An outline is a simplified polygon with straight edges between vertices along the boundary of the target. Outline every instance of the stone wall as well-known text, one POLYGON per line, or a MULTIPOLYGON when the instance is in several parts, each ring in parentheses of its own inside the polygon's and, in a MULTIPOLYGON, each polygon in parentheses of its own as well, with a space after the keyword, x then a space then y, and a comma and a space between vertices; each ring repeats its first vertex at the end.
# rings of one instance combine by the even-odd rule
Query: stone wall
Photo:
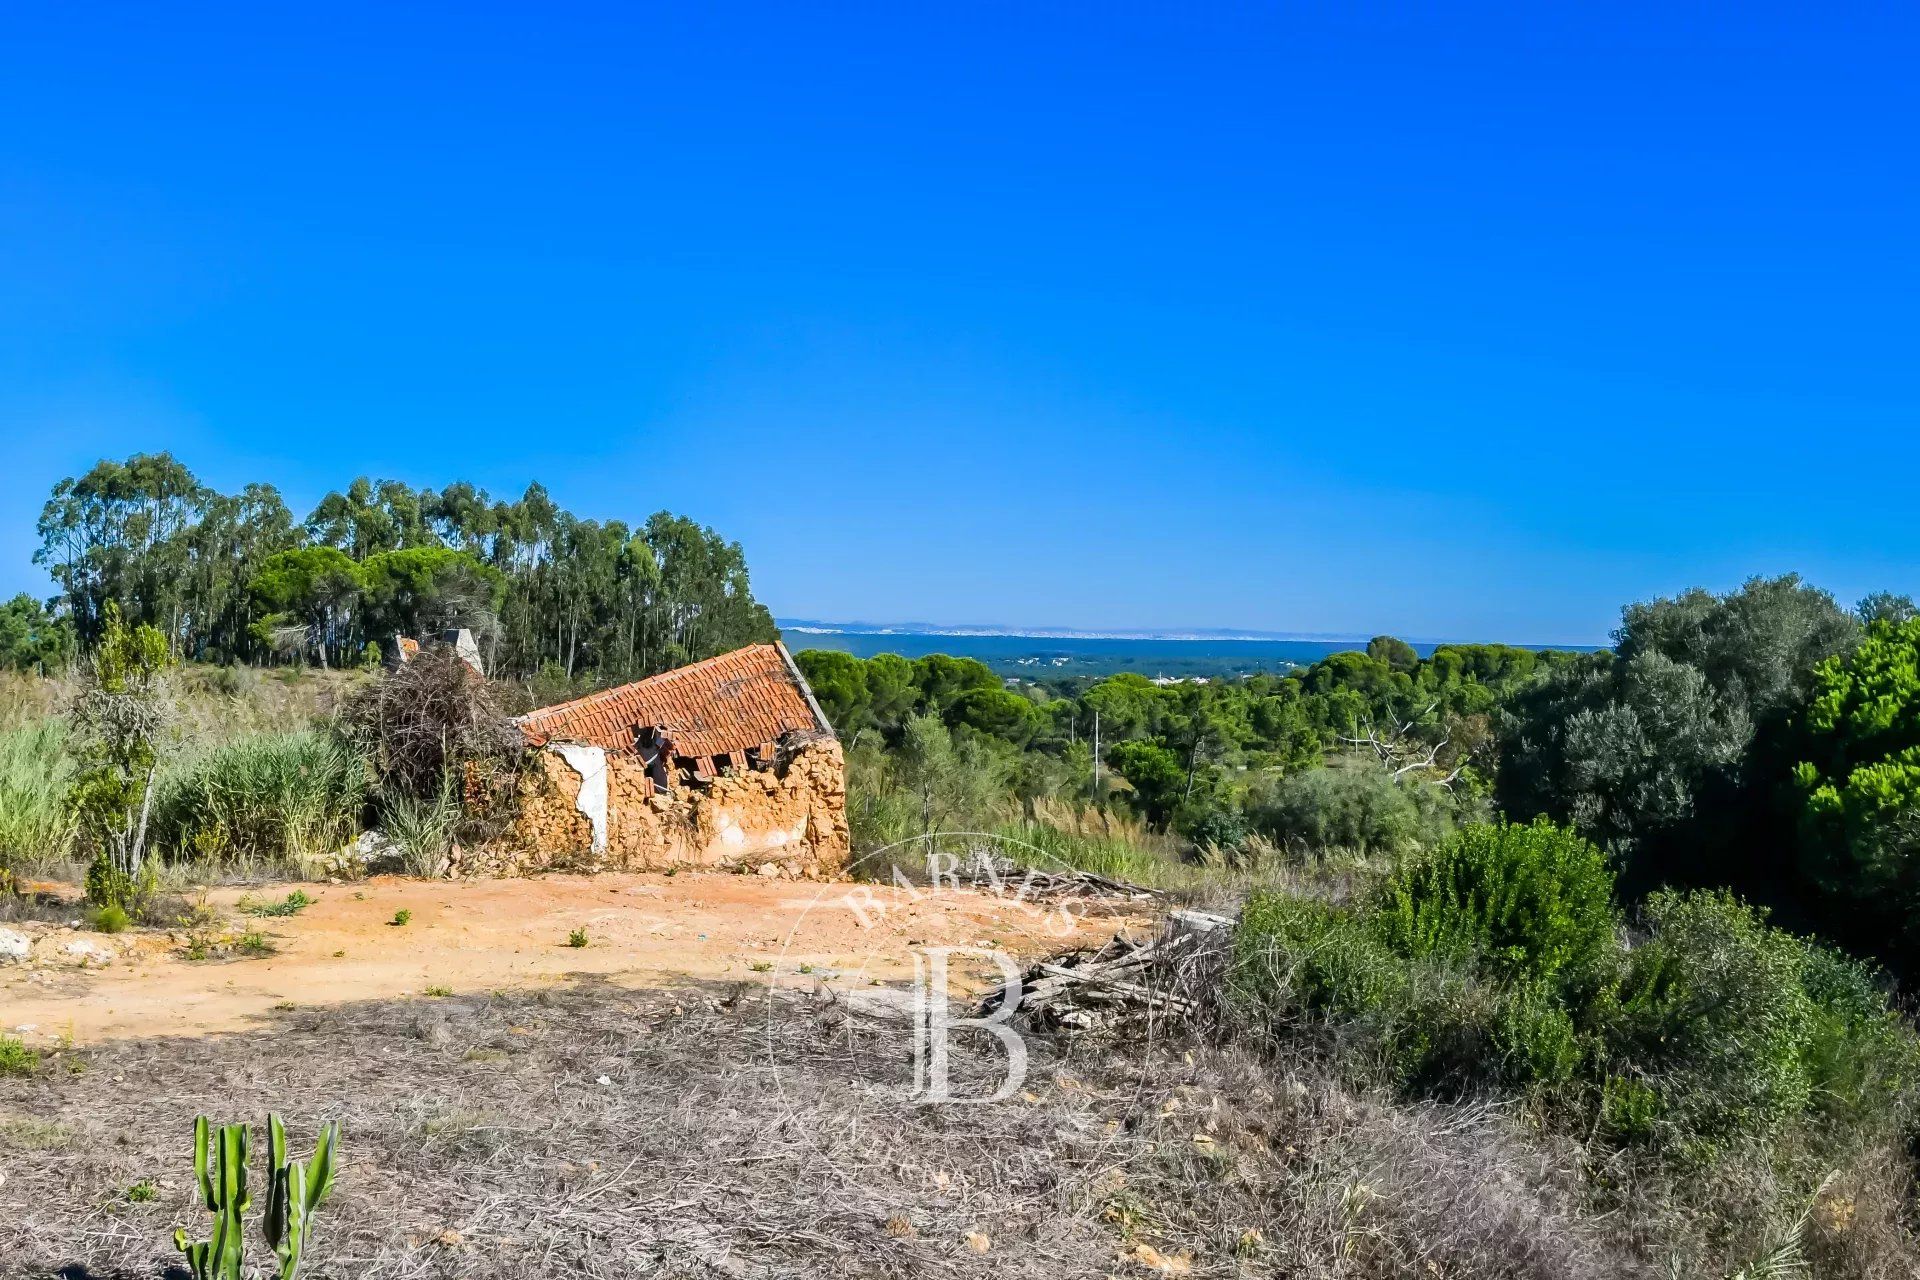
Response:
POLYGON ((851 846, 846 822, 844 761, 838 740, 825 736, 802 739, 782 750, 773 768, 728 772, 706 784, 676 782, 668 793, 658 795, 637 756, 590 754, 595 749, 541 750, 522 790, 514 829, 498 846, 463 857, 462 872, 502 874, 565 866, 639 870, 678 867, 752 868, 763 873, 807 878, 837 874, 845 867, 851 846), (605 781, 604 843, 595 840, 600 769, 605 781))

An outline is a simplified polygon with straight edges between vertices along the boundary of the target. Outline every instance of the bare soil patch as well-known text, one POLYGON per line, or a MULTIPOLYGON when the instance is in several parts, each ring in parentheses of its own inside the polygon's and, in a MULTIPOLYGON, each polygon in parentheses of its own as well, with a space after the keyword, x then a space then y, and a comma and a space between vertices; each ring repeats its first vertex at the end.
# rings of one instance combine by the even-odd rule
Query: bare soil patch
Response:
POLYGON ((586 974, 638 989, 679 981, 897 982, 913 976, 911 944, 996 946, 1022 958, 1109 934, 1134 918, 1095 911, 1067 933, 1010 896, 955 889, 924 896, 896 887, 770 879, 752 875, 605 873, 462 882, 381 877, 353 884, 286 884, 214 891, 208 902, 265 936, 273 954, 216 961, 189 961, 181 937, 146 931, 109 936, 75 930, 39 947, 55 960, 36 965, 0 965, 0 1031, 39 1046, 127 1037, 206 1034, 255 1027, 277 1011, 419 995, 431 989, 462 993, 539 988, 586 974), (274 902, 297 888, 315 900, 296 916, 253 918, 239 912, 240 901, 274 902), (62 963, 75 941, 112 949, 112 962, 62 963), (574 931, 583 929, 587 946, 569 946, 574 931))

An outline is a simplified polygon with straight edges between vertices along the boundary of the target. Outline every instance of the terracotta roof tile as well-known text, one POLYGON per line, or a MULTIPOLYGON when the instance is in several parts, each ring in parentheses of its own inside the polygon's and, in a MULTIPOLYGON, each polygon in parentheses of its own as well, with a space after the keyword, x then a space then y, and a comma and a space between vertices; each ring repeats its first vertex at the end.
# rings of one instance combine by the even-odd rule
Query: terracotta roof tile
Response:
POLYGON ((832 732, 782 645, 762 643, 632 683, 535 711, 517 721, 528 739, 535 744, 557 741, 583 742, 622 752, 634 749, 636 728, 664 725, 672 738, 676 756, 719 756, 772 742, 790 731, 832 732))

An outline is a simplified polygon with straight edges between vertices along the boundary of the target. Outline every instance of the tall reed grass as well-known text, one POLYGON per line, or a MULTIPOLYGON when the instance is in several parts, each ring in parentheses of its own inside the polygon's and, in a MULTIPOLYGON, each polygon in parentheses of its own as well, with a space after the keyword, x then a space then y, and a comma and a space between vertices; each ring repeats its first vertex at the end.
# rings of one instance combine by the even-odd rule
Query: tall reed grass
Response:
POLYGON ((1037 821, 1002 824, 992 833, 1004 843, 1006 856, 1043 870, 1067 868, 1153 888, 1169 888, 1190 882, 1201 869, 1182 861, 1177 854, 1156 840, 1140 838, 1144 834, 1126 830, 1111 835, 1091 830, 1073 830, 1037 821))
POLYGON ((193 753, 163 772, 156 784, 151 836, 154 846, 171 859, 222 868, 284 869, 305 872, 357 835, 368 794, 369 770, 361 755, 335 736, 314 729, 253 735, 193 753))
POLYGON ((0 732, 0 883, 10 874, 45 873, 72 860, 77 829, 77 819, 68 799, 74 767, 65 749, 67 730, 63 720, 42 719, 0 732))

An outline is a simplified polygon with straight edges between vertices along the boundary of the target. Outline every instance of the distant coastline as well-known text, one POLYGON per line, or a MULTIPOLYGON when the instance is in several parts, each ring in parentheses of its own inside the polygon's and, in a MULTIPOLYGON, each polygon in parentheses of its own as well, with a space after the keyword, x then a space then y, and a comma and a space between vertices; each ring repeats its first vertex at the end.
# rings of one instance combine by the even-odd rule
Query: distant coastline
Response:
MULTIPOLYGON (((834 649, 865 658, 888 652, 912 659, 938 653, 977 659, 1004 677, 1023 680, 1099 677, 1125 672, 1166 679, 1231 679, 1263 672, 1282 673, 1317 662, 1337 652, 1365 649, 1365 638, 1268 633, 1239 630, 1144 632, 1099 632, 1060 628, 1027 629, 913 624, 834 623, 808 619, 779 619, 790 649, 834 649)), ((1438 646, 1433 641, 1408 641, 1423 658, 1438 646)))
POLYGON ((806 619, 775 619, 783 631, 812 635, 1001 637, 1012 638, 1076 640, 1294 642, 1364 646, 1368 638, 1335 633, 1271 632, 1241 629, 1123 630, 1092 630, 1062 627, 1019 627, 978 624, 832 622, 806 619))
MULTIPOLYGON (((1062 627, 1020 627, 986 624, 938 624, 917 622, 875 623, 860 621, 842 622, 780 617, 775 621, 782 631, 800 635, 993 637, 997 638, 1076 641, 1085 640, 1193 642, 1229 641, 1263 643, 1295 643, 1339 646, 1335 651, 1364 648, 1371 636, 1334 632, 1265 631, 1235 628, 1190 628, 1174 630, 1097 630, 1062 627)), ((1400 636, 1410 644, 1427 651, 1444 644, 1469 643, 1513 643, 1513 647, 1540 650, 1592 651, 1599 646, 1485 641, 1444 640, 1433 637, 1400 636)))

